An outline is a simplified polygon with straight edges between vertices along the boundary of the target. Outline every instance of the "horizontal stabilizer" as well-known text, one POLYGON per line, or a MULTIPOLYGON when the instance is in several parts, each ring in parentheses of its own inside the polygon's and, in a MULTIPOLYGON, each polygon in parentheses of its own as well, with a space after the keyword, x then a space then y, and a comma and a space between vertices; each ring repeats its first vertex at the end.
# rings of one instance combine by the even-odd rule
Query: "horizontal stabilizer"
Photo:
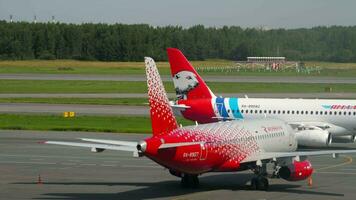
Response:
POLYGON ((192 107, 188 106, 187 106, 183 104, 177 104, 179 105, 175 104, 170 106, 174 109, 184 109, 182 110, 187 109, 192 107))
POLYGON ((238 120, 238 118, 226 117, 212 117, 213 119, 224 120, 238 120))
POLYGON ((130 146, 135 147, 137 146, 137 142, 126 141, 112 140, 97 139, 83 138, 79 138, 80 140, 85 141, 99 143, 108 144, 124 146, 130 146))
POLYGON ((45 141, 44 144, 51 144, 68 146, 79 147, 84 147, 98 149, 106 150, 104 149, 111 150, 128 151, 133 152, 137 151, 136 147, 134 146, 122 146, 105 144, 87 143, 68 142, 56 141, 45 141))

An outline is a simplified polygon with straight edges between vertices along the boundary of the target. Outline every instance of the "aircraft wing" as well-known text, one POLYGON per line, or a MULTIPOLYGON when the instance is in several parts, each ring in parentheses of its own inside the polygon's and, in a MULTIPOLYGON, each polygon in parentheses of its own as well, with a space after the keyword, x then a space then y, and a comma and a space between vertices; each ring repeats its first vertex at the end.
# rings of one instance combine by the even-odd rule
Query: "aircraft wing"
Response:
POLYGON ((294 128, 306 128, 316 129, 329 130, 333 131, 333 129, 337 128, 338 130, 342 129, 346 132, 348 132, 348 130, 344 128, 331 123, 326 122, 310 121, 308 122, 289 122, 288 124, 294 128))
POLYGON ((356 149, 354 150, 333 150, 313 151, 305 151, 285 152, 262 152, 249 156, 240 163, 244 163, 257 161, 266 160, 272 160, 280 158, 296 157, 311 156, 330 155, 347 154, 356 153, 356 149))

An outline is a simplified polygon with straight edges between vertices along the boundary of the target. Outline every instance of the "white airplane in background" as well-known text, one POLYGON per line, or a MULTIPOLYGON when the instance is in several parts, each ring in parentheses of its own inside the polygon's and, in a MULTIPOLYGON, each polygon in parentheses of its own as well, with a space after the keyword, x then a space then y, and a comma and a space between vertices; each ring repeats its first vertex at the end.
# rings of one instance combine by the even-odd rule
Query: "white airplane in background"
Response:
POLYGON ((266 98, 250 98, 246 97, 240 98, 232 98, 216 97, 179 49, 169 48, 167 50, 172 76, 178 100, 171 103, 173 108, 180 111, 185 118, 201 123, 206 123, 237 119, 257 119, 266 118, 279 119, 288 122, 297 132, 297 138, 300 145, 311 147, 327 147, 331 142, 348 143, 355 142, 356 126, 356 100, 340 100, 332 99, 328 100, 318 99, 288 99, 266 98))

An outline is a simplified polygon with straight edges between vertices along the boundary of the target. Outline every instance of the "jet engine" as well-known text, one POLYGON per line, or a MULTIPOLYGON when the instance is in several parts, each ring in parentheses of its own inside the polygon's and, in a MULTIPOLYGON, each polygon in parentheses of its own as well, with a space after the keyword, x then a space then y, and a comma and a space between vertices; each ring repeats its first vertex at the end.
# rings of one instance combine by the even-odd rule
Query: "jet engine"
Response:
POLYGON ((332 142, 332 138, 330 133, 328 131, 319 129, 315 130, 316 129, 312 130, 305 130, 297 131, 296 133, 296 137, 298 144, 298 145, 310 147, 326 147, 332 142))
POLYGON ((279 176, 284 179, 288 181, 299 181, 307 179, 313 173, 313 169, 311 163, 307 160, 303 160, 305 161, 294 161, 293 164, 288 165, 286 166, 282 166, 279 170, 279 176))
POLYGON ((342 136, 334 136, 332 137, 333 143, 351 143, 355 142, 355 135, 344 135, 342 136))

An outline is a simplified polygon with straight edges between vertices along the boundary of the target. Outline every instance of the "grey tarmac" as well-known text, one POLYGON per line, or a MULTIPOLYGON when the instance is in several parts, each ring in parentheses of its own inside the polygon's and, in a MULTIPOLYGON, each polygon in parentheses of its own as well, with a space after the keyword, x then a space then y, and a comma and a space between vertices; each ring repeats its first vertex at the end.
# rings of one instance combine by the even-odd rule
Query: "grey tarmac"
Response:
MULTIPOLYGON (((352 84, 356 84, 356 79, 353 77, 332 77, 310 76, 241 76, 219 75, 202 75, 203 79, 208 82, 226 82, 255 83, 319 83, 335 83, 352 84)), ((0 79, 7 80, 85 80, 108 81, 147 81, 145 74, 139 75, 94 75, 90 74, 86 75, 82 74, 37 74, 25 73, 23 74, 19 73, 17 74, 0 74, 0 79)), ((168 75, 162 75, 162 81, 172 81, 171 77, 168 75)))
MULTIPOLYGON (((91 153, 89 149, 40 144, 39 141, 50 140, 76 141, 80 137, 137 141, 149 136, 140 134, 97 133, 73 132, 8 131, 1 130, 0 135, 0 199, 69 199, 74 200, 101 199, 105 200, 116 199, 194 199, 202 200, 211 199, 248 199, 254 200, 269 199, 273 200, 298 199, 302 200, 309 199, 317 200, 334 199, 355 199, 356 170, 355 155, 333 159, 329 156, 315 157, 311 159, 316 171, 313 177, 313 186, 308 186, 307 181, 289 182, 278 179, 270 179, 270 191, 252 191, 248 186, 252 173, 247 171, 232 173, 207 173, 200 177, 201 186, 197 189, 184 189, 180 187, 178 178, 173 176, 164 168, 146 158, 133 158, 130 153, 115 151, 105 151, 101 153, 91 153), (38 183, 40 177, 42 185, 38 183)), ((353 143, 347 147, 356 147, 353 143)))

